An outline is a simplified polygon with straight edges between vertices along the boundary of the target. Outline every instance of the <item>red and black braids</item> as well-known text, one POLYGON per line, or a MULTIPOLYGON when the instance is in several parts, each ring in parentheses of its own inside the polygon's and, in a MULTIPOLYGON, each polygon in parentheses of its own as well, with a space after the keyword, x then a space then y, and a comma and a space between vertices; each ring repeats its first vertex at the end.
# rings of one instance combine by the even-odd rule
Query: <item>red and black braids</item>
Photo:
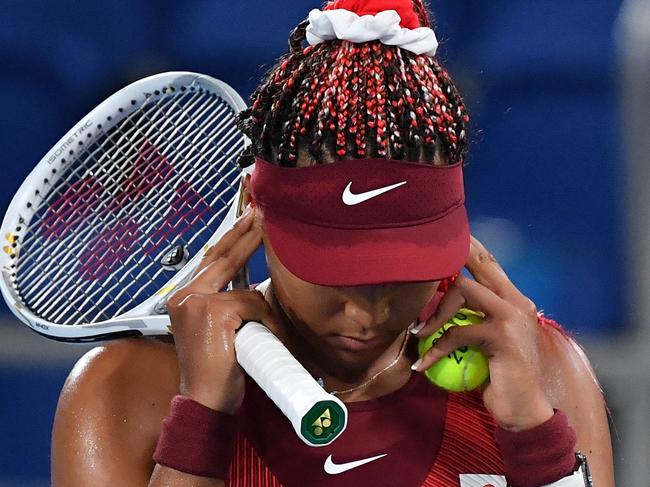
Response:
MULTIPOLYGON (((464 160, 468 148, 467 135, 468 116, 463 100, 448 74, 436 59, 374 41, 359 44, 338 40, 305 47, 307 21, 303 21, 291 34, 288 53, 270 71, 252 96, 252 105, 239 116, 239 126, 253 142, 241 164, 247 166, 254 155, 285 166, 320 164, 336 160, 363 158, 387 158, 427 163, 453 164, 464 160)), ((421 0, 414 0, 414 10, 423 26, 430 26, 427 9, 421 0)))

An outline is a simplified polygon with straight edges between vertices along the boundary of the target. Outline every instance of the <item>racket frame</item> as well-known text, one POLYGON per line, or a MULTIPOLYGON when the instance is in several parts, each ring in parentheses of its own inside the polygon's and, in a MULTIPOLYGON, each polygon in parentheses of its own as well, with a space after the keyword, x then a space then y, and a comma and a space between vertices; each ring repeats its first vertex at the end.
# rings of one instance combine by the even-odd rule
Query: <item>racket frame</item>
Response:
MULTIPOLYGON (((73 157, 76 150, 84 150, 86 140, 90 143, 148 103, 158 100, 167 91, 188 90, 188 86, 216 93, 237 113, 246 107, 245 102, 237 92, 226 83, 206 75, 190 72, 170 72, 154 75, 135 82, 120 90, 105 100, 68 131, 40 161, 21 185, 9 206, 0 228, 0 235, 3 241, 3 250, 0 254, 0 289, 10 309, 16 317, 36 332, 53 340, 75 343, 91 342, 128 336, 157 335, 171 334, 169 315, 157 313, 155 308, 164 309, 167 297, 190 277, 207 249, 218 241, 235 222, 242 189, 241 184, 222 223, 200 252, 196 253, 160 290, 134 308, 123 314, 105 321, 75 325, 60 325, 44 320, 26 307, 13 285, 15 269, 12 265, 16 262, 19 256, 21 240, 36 210, 36 205, 32 205, 39 191, 49 190, 46 184, 54 184, 65 172, 68 158, 73 157)), ((251 167, 241 171, 242 177, 253 172, 251 167)), ((249 144, 249 140, 245 138, 245 147, 249 144)))
MULTIPOLYGON (((64 174, 65 158, 62 154, 85 137, 93 142, 93 128, 106 132, 137 110, 163 87, 178 87, 190 84, 214 91, 237 112, 247 107, 242 98, 231 88, 223 82, 201 74, 186 72, 172 72, 157 75, 135 82, 108 98, 73 127, 45 156, 22 184, 11 203, 0 228, 0 236, 8 242, 5 251, 0 253, 0 289, 12 312, 34 331, 50 339, 72 343, 84 343, 131 336, 172 334, 168 315, 156 311, 165 310, 168 296, 176 289, 190 279, 208 248, 216 243, 230 229, 241 212, 243 200, 243 178, 252 172, 253 167, 242 170, 239 187, 231 202, 227 213, 216 232, 212 234, 200 252, 196 253, 159 291, 126 313, 107 320, 94 323, 67 325, 54 324, 39 317, 25 306, 12 283, 13 261, 19 257, 21 238, 36 211, 28 206, 36 191, 44 188, 45 178, 55 182, 64 174)), ((250 322, 237 333, 235 347, 239 363, 287 416, 298 436, 308 445, 318 447, 329 445, 342 434, 347 425, 347 409, 339 399, 326 393, 284 346, 263 324, 250 322), (334 410, 339 420, 329 433, 322 437, 309 433, 321 416, 334 410), (274 351, 271 364, 257 352, 260 348, 274 351)), ((235 287, 247 285, 246 268, 235 279, 235 287)), ((244 137, 244 148, 250 142, 244 137)))

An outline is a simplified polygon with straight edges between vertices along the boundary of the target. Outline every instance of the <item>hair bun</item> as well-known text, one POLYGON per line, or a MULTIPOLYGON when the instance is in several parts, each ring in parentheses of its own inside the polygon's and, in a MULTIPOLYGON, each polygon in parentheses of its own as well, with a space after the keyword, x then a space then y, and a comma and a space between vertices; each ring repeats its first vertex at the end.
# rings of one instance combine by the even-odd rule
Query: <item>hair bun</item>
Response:
POLYGON ((411 29, 415 29, 423 26, 418 15, 415 10, 415 6, 412 0, 336 0, 328 3, 322 10, 334 10, 341 9, 356 13, 358 16, 371 15, 386 11, 393 10, 397 12, 401 19, 400 25, 404 28, 411 29))
POLYGON ((429 27, 422 26, 420 21, 422 17, 417 14, 412 0, 337 0, 326 5, 323 10, 312 10, 309 15, 306 30, 306 39, 310 46, 337 39, 355 43, 363 43, 377 40, 386 45, 399 47, 419 55, 435 56, 438 46, 438 41, 434 31, 429 27))

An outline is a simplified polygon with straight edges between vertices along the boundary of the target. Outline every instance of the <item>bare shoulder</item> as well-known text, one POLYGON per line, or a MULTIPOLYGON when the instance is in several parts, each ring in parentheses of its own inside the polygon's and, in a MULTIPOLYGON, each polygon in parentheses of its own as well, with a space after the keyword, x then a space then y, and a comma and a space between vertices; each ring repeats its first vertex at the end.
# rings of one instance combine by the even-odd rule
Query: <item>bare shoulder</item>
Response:
POLYGON ((103 485, 97 479, 122 485, 136 485, 148 479, 154 466, 151 456, 156 444, 161 422, 168 412, 170 400, 178 391, 178 371, 174 344, 152 339, 126 339, 107 343, 88 352, 75 365, 64 385, 59 399, 52 436, 52 467, 53 485, 88 485, 89 479, 95 479, 93 485, 103 485))
POLYGON ((577 435, 577 448, 587 455, 591 466, 595 485, 614 486, 611 441, 608 420, 608 412, 603 391, 585 352, 576 340, 543 319, 541 322, 546 336, 545 356, 543 360, 547 394, 555 408, 565 412, 577 435))

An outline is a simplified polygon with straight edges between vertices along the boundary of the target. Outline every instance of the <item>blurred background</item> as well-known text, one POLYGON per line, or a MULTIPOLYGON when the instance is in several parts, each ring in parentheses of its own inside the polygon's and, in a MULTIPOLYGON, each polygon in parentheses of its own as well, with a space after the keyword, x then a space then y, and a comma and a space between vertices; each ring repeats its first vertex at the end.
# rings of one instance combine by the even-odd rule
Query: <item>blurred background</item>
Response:
MULTIPOLYGON (((563 324, 583 344, 602 383, 612 415, 611 424, 618 486, 646 486, 650 475, 650 359, 650 325, 643 317, 650 313, 650 0, 588 0, 573 2, 550 0, 473 2, 432 0, 441 57, 465 96, 473 119, 472 150, 465 173, 472 232, 496 255, 516 285, 552 318, 563 324)), ((0 153, 4 159, 0 189, 0 210, 4 211, 24 177, 65 132, 107 96, 135 79, 166 70, 196 70, 223 79, 247 99, 270 64, 286 50, 288 32, 320 3, 309 0, 224 2, 220 0, 113 0, 109 2, 62 0, 2 0, 0 19, 0 153)), ((50 342, 21 325, 3 306, 0 319, 0 487, 49 485, 49 441, 58 393, 72 365, 89 348, 50 342)), ((259 281, 264 275, 263 260, 257 256, 253 274, 259 281)))

